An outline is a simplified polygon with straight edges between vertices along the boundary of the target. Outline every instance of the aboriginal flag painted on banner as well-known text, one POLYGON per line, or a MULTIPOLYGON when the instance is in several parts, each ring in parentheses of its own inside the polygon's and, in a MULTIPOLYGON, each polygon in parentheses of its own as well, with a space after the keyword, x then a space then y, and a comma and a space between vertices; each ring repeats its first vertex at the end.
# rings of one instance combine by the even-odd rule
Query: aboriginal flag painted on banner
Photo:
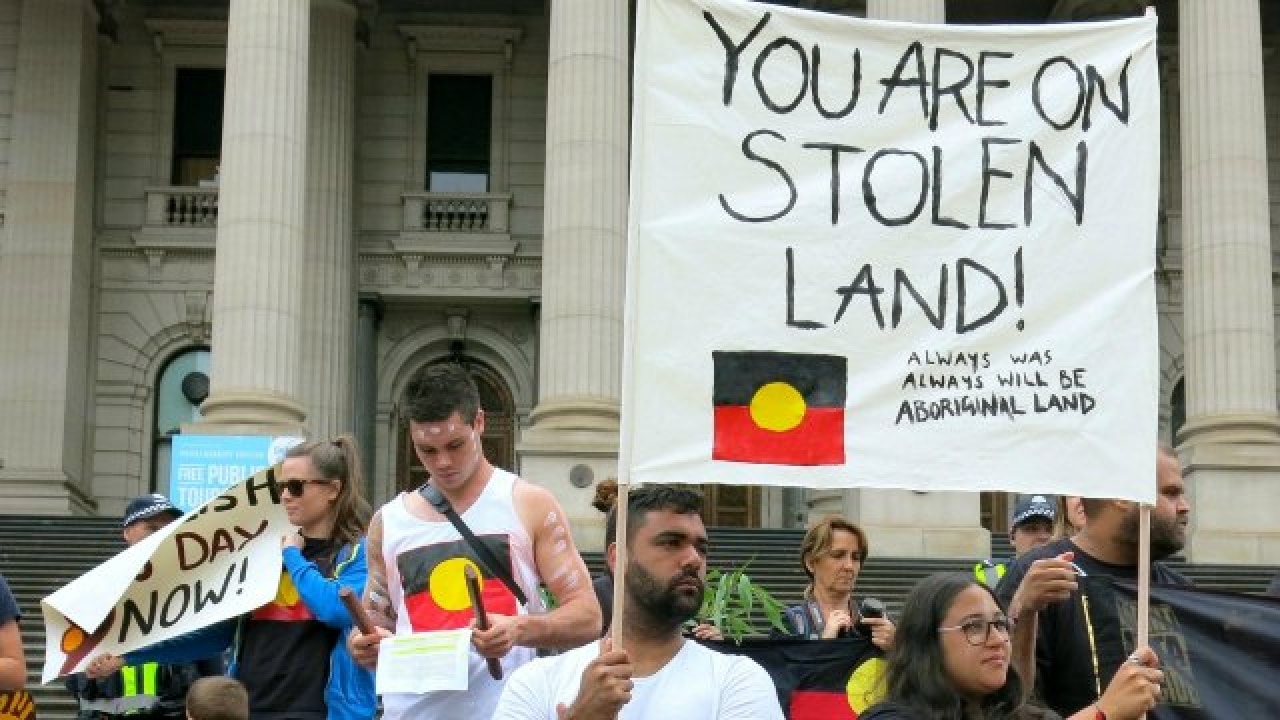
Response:
POLYGON ((788 720, 854 720, 871 705, 878 701, 883 690, 880 681, 884 668, 882 653, 862 637, 854 637, 817 641, 798 639, 744 640, 741 645, 730 642, 707 642, 703 644, 719 652, 750 657, 768 672, 775 685, 781 706, 788 720))
MULTIPOLYGON (((474 551, 466 540, 437 543, 405 551, 397 557, 405 603, 414 632, 468 628, 474 616, 466 586, 465 568, 469 566, 474 568, 481 581, 481 600, 487 612, 508 615, 518 614, 518 601, 502 581, 484 570, 474 551)), ((511 566, 509 538, 505 535, 485 535, 478 537, 509 570, 511 566)))
POLYGON ((13 690, 15 691, 0 692, 0 720, 35 720, 37 716, 35 702, 31 695, 25 690, 13 690))
POLYGON ((714 426, 712 457, 716 460, 782 465, 839 465, 845 462, 844 428, 847 375, 847 359, 840 356, 759 351, 743 352, 712 352, 714 369, 713 392, 714 426))
MULTIPOLYGON (((1248 720, 1280 717, 1280 598, 1233 593, 1179 586, 1152 585, 1149 619, 1149 643, 1160 658, 1165 677, 1160 704, 1147 716, 1156 720, 1248 720)), ((1094 596, 1114 592, 1116 602, 1094 602, 1099 656, 1125 656, 1134 649, 1137 593, 1134 585, 1121 582, 1093 582, 1090 589, 1094 596)))

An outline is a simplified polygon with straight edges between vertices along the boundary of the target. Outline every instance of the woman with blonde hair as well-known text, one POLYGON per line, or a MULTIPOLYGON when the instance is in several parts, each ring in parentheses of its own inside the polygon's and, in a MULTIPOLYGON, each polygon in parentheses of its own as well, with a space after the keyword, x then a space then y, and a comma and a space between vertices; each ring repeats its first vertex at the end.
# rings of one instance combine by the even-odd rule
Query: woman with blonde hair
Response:
POLYGON ((863 617, 853 595, 857 579, 868 554, 868 543, 864 530, 839 516, 828 516, 811 527, 801 543, 800 556, 802 568, 811 581, 804 591, 804 603, 786 609, 784 620, 793 635, 814 639, 828 639, 852 634, 859 625, 869 629, 868 639, 883 650, 893 645, 894 625, 888 617, 863 617))

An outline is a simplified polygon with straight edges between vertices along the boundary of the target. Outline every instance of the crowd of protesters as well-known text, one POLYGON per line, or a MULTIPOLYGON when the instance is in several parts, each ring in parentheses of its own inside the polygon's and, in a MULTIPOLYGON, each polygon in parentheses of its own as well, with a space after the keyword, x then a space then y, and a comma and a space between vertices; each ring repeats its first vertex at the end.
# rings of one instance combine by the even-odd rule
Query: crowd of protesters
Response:
MULTIPOLYGON (((747 658, 722 656, 696 642, 721 640, 719 628, 694 622, 706 590, 707 536, 696 491, 648 485, 629 492, 627 536, 616 537, 617 487, 604 482, 596 506, 606 513, 606 573, 592 580, 573 540, 562 506, 547 490, 489 464, 480 445, 486 422, 475 385, 464 368, 439 364, 420 371, 406 392, 410 440, 431 477, 429 485, 400 494, 373 514, 361 496, 360 457, 352 438, 307 442, 290 449, 277 477, 288 519, 299 531, 282 536, 281 593, 254 612, 123 656, 98 655, 84 674, 68 678, 85 718, 156 717, 299 719, 398 717, 546 718, 550 720, 639 717, 659 707, 673 719, 782 717, 769 675, 747 658), (470 627, 466 690, 374 694, 381 644, 399 635, 470 627), (450 613, 426 598, 439 590, 435 571, 453 557, 469 557, 483 569, 488 616, 480 623, 469 606, 450 613), (618 543, 626 543, 624 642, 616 648, 609 634, 618 543), (374 626, 362 630, 338 599, 343 587, 358 592, 374 626), (224 655, 232 681, 206 682, 201 676, 218 677, 224 655), (299 608, 278 607, 289 596, 299 608)), ((1092 626, 1079 601, 1083 577, 1136 578, 1138 558, 1137 504, 1132 502, 1035 495, 1016 505, 1010 519, 1013 559, 980 563, 969 573, 944 573, 927 577, 910 592, 898 618, 854 591, 871 543, 862 528, 838 516, 823 518, 809 528, 797 553, 808 582, 802 601, 782 614, 784 634, 817 642, 858 633, 886 657, 878 704, 861 715, 876 720, 943 718, 1053 718, 1122 720, 1140 717, 1161 700, 1161 661, 1149 647, 1138 647, 1122 662, 1100 665, 1090 646, 1092 626)), ((1158 501, 1153 510, 1150 543, 1153 580, 1176 585, 1189 582, 1161 562, 1184 544, 1189 511, 1176 454, 1162 447, 1157 458, 1158 501)), ((26 677, 15 602, 0 577, 0 690, 20 688, 26 677)), ((121 526, 131 545, 182 515, 161 495, 134 499, 121 526)), ((1269 592, 1280 594, 1280 576, 1269 592)))

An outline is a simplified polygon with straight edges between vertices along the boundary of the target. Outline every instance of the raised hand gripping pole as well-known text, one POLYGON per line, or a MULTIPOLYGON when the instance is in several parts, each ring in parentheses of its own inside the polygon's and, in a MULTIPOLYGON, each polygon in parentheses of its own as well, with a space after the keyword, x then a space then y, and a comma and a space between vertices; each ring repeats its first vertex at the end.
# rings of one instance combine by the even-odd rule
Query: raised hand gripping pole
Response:
MULTIPOLYGON (((479 577, 474 567, 467 565, 464 569, 466 584, 471 603, 474 611, 477 629, 483 630, 488 629, 489 625, 481 594, 479 577)), ((503 671, 498 658, 486 658, 489 673, 493 679, 500 680, 503 676, 503 671)))

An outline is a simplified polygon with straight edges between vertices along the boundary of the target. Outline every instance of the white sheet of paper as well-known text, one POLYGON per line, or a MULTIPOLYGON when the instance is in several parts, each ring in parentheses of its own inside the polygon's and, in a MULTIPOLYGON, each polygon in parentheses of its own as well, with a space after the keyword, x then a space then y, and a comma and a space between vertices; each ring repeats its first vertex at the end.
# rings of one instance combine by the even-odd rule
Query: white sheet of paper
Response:
POLYGON ((469 656, 471 629, 463 629, 420 633, 384 639, 380 644, 376 677, 376 690, 377 694, 394 693, 421 693, 440 690, 466 691, 468 684, 469 656))

